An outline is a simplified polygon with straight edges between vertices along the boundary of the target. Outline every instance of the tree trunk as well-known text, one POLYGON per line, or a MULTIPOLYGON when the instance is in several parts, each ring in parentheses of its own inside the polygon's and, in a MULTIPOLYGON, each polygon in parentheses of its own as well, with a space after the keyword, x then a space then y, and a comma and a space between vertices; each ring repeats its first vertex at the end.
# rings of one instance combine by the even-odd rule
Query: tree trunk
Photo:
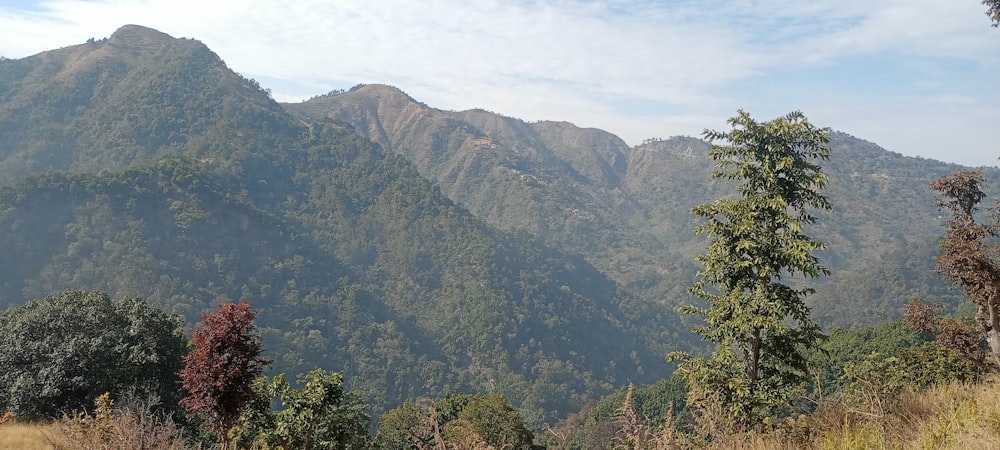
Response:
POLYGON ((994 282, 993 291, 987 299, 988 323, 989 325, 986 331, 987 341, 996 364, 1000 367, 1000 310, 1000 304, 1000 282, 994 282))
POLYGON ((750 341, 750 352, 748 356, 748 379, 755 382, 758 378, 759 374, 758 365, 759 367, 761 340, 761 328, 756 328, 752 333, 750 341))

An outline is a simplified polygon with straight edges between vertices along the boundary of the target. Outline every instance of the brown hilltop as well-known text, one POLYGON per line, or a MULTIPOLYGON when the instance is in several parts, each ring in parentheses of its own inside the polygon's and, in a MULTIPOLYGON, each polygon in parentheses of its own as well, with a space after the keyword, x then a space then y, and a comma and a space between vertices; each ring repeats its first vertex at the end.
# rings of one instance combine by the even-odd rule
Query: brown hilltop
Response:
POLYGON ((153 29, 137 25, 125 25, 114 32, 109 38, 89 41, 85 43, 38 54, 30 58, 38 59, 35 71, 37 75, 55 78, 65 82, 71 82, 82 73, 88 73, 112 70, 133 64, 145 55, 158 51, 178 40, 166 34, 153 29))
POLYGON ((358 87, 345 94, 319 97, 303 103, 284 105, 291 113, 314 118, 327 117, 349 122, 361 133, 386 148, 400 152, 415 161, 422 173, 436 179, 434 164, 444 158, 458 157, 462 160, 485 151, 506 162, 518 165, 545 165, 555 160, 562 160, 575 178, 602 185, 613 186, 621 183, 625 173, 628 145, 617 136, 599 129, 578 127, 570 123, 546 121, 531 123, 483 110, 447 111, 429 107, 392 86, 373 84, 358 87))

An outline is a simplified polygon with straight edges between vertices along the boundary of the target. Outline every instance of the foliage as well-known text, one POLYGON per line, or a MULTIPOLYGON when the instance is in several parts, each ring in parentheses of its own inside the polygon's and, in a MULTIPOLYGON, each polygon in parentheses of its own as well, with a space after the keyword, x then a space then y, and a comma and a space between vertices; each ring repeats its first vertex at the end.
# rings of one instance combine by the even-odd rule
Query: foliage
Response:
POLYGON ((985 361, 982 343, 968 321, 951 317, 940 316, 940 305, 931 306, 915 298, 906 308, 905 320, 896 321, 879 327, 851 330, 833 330, 828 341, 823 344, 824 353, 812 355, 817 367, 818 394, 813 401, 817 404, 824 405, 824 398, 832 398, 855 410, 878 416, 888 414, 907 393, 924 391, 934 386, 956 382, 976 383, 983 379, 990 371, 985 361))
POLYGON ((349 132, 331 125, 313 129, 319 135, 308 144, 314 159, 302 162, 308 152, 288 151, 287 167, 273 157, 268 170, 279 173, 264 188, 243 182, 264 175, 253 171, 237 177, 216 173, 212 167, 178 155, 165 156, 139 168, 95 174, 52 173, 0 188, 0 249, 25 256, 19 261, 0 259, 0 272, 10 276, 0 283, 1 298, 16 304, 21 292, 41 292, 55 286, 82 285, 147 296, 158 305, 197 321, 197 313, 236 296, 248 296, 260 310, 261 334, 280 371, 301 372, 317 367, 349 366, 348 380, 374 404, 376 412, 408 398, 452 389, 485 390, 495 385, 525 411, 533 425, 611 390, 629 375, 640 381, 666 370, 666 364, 647 346, 639 325, 653 318, 676 323, 675 313, 626 293, 582 259, 489 228, 437 193, 430 183, 419 179, 401 158, 388 156, 349 132))
POLYGON ((925 333, 933 337, 934 341, 961 358, 977 365, 984 365, 986 361, 986 348, 981 332, 977 331, 975 322, 968 317, 959 318, 942 316, 943 306, 939 304, 929 305, 920 298, 914 298, 906 308, 904 318, 905 322, 912 328, 925 333))
POLYGON ((692 358, 685 354, 672 355, 684 359, 678 370, 689 378, 692 392, 688 403, 716 392, 724 409, 736 423, 745 426, 757 423, 786 403, 799 384, 808 377, 805 351, 815 346, 821 335, 819 328, 808 317, 809 310, 803 300, 813 289, 796 289, 781 282, 784 277, 796 275, 815 278, 828 272, 811 252, 823 249, 822 243, 802 234, 803 226, 816 222, 809 209, 830 209, 830 203, 820 192, 826 182, 826 176, 812 160, 828 158, 827 130, 814 128, 798 111, 765 123, 755 122, 748 113, 741 112, 729 121, 734 130, 728 132, 706 131, 705 136, 711 140, 723 140, 729 144, 714 146, 710 154, 719 169, 712 177, 738 181, 738 197, 721 199, 693 208, 693 214, 709 221, 694 230, 713 238, 706 253, 697 259, 704 266, 690 292, 708 302, 708 309, 686 307, 685 312, 703 317, 706 323, 694 331, 717 346, 711 358, 692 358))
POLYGON ((621 405, 626 403, 626 397, 631 396, 628 402, 638 415, 644 419, 647 423, 656 424, 662 423, 669 415, 680 415, 686 408, 686 400, 687 390, 686 379, 675 375, 647 386, 637 387, 626 387, 599 400, 591 413, 591 418, 595 421, 600 421, 615 417, 620 411, 621 405))
POLYGON ((946 224, 947 230, 941 240, 937 262, 938 271, 962 289, 976 307, 976 319, 984 333, 996 363, 1000 366, 1000 244, 991 243, 990 239, 1000 235, 1000 209, 993 209, 993 224, 983 224, 978 221, 976 215, 980 202, 986 197, 983 187, 986 181, 983 175, 977 172, 959 171, 953 175, 943 177, 930 185, 931 189, 938 191, 943 196, 937 199, 938 207, 951 213, 951 217, 946 224))
POLYGON ((301 390, 292 389, 281 373, 269 381, 262 377, 255 381, 255 389, 260 397, 254 406, 246 409, 240 419, 240 423, 230 434, 242 447, 266 449, 271 448, 296 449, 354 449, 366 447, 368 439, 368 426, 369 418, 365 412, 366 407, 357 394, 345 392, 343 385, 343 377, 338 373, 330 373, 317 369, 298 377, 298 382, 303 386, 301 390), (272 413, 270 405, 272 398, 280 402, 282 408, 272 413))
MULTIPOLYGON (((662 377, 671 370, 660 355, 696 345, 674 310, 697 268, 692 257, 704 249, 703 238, 690 234, 690 207, 725 194, 731 183, 705 183, 711 170, 705 141, 680 137, 632 149, 611 133, 555 122, 529 123, 480 111, 452 112, 437 110, 373 84, 298 105, 277 105, 254 82, 234 73, 202 43, 127 25, 110 38, 0 63, 0 253, 20 256, 0 259, 0 306, 12 306, 71 286, 104 290, 114 296, 139 296, 194 323, 199 313, 244 295, 259 309, 259 330, 279 373, 301 373, 316 367, 344 371, 347 382, 373 404, 373 415, 409 399, 455 391, 504 393, 533 428, 631 381, 641 385, 662 377)), ((925 184, 956 167, 938 162, 901 156, 850 136, 834 133, 830 196, 840 207, 835 215, 820 216, 817 226, 832 249, 822 257, 833 268, 852 266, 871 279, 817 287, 830 293, 824 303, 839 307, 823 323, 860 324, 897 317, 906 299, 939 281, 920 276, 920 254, 902 256, 900 270, 868 271, 880 257, 933 234, 936 215, 925 184), (858 287, 842 296, 843 286, 858 287)), ((954 303, 927 293, 928 300, 954 303)))
MULTIPOLYGON (((547 245, 584 256, 589 263, 643 299, 661 299, 672 307, 688 302, 686 289, 698 268, 691 260, 704 249, 704 239, 691 234, 691 207, 725 195, 734 186, 725 182, 706 182, 713 168, 705 156, 710 146, 700 139, 678 136, 631 147, 609 133, 558 122, 526 122, 481 111, 449 112, 423 106, 391 86, 370 85, 344 95, 284 105, 288 111, 304 120, 326 117, 345 120, 371 140, 408 158, 423 176, 433 180, 446 196, 468 208, 476 217, 498 228, 529 234, 547 245)), ((932 264, 928 242, 936 243, 938 216, 925 185, 960 166, 922 158, 906 157, 845 133, 830 133, 831 159, 823 165, 831 180, 824 191, 838 211, 818 211, 814 231, 830 246, 821 256, 834 275, 814 283, 817 294, 809 297, 813 320, 825 327, 873 326, 900 317, 905 303, 916 294, 952 307, 960 300, 946 282, 925 267, 932 264)), ((645 326, 648 342, 690 342, 686 326, 675 326, 676 319, 662 314, 659 321, 670 319, 670 326, 645 326)), ((641 325, 657 324, 646 313, 629 314, 628 320, 641 325)), ((654 349, 662 354, 685 345, 664 345, 654 349)))
POLYGON ((179 402, 191 415, 204 418, 206 425, 221 443, 226 443, 229 430, 235 425, 244 407, 260 395, 253 388, 253 381, 262 375, 263 368, 271 362, 261 357, 262 347, 254 322, 255 313, 245 299, 238 304, 224 304, 214 313, 202 316, 202 324, 195 328, 192 334, 193 350, 184 357, 184 367, 180 372, 184 390, 189 394, 179 402))
POLYGON ((494 448, 526 449, 531 447, 534 435, 528 430, 520 413, 513 409, 503 395, 475 396, 462 408, 456 419, 445 424, 445 438, 457 443, 468 442, 476 438, 481 439, 494 448))
POLYGON ((832 395, 843 389, 848 380, 844 378, 844 368, 870 359, 893 356, 924 345, 930 341, 930 337, 908 326, 901 319, 877 326, 848 329, 836 328, 830 330, 827 338, 818 349, 810 354, 810 367, 815 378, 809 386, 809 394, 816 401, 832 395))
POLYGON ((378 448, 386 450, 408 450, 412 448, 429 448, 435 445, 435 434, 440 438, 440 430, 434 417, 427 415, 414 403, 407 401, 401 405, 385 412, 380 418, 375 441, 378 448))
POLYGON ((386 413, 382 418, 376 436, 376 445, 383 449, 438 448, 445 446, 459 448, 532 449, 533 433, 528 430, 521 415, 510 406, 506 398, 501 395, 478 396, 463 394, 452 394, 432 404, 426 411, 411 403, 407 403, 386 413))
POLYGON ((107 393, 96 398, 93 414, 78 413, 57 422, 59 434, 68 438, 70 449, 91 450, 138 449, 159 450, 179 450, 189 448, 179 426, 175 425, 170 416, 159 415, 154 410, 160 400, 153 398, 143 399, 133 395, 127 395, 116 405, 107 393))
POLYGON ((986 14, 990 19, 994 28, 1000 26, 1000 0, 982 0, 982 4, 987 6, 987 10, 986 14))
POLYGON ((73 411, 90 409, 94 398, 109 391, 116 396, 132 390, 162 398, 166 407, 176 404, 179 397, 177 372, 182 366, 182 357, 187 349, 187 341, 181 333, 181 321, 149 305, 141 298, 124 298, 113 300, 105 293, 94 291, 67 291, 0 312, 0 409, 11 411, 20 417, 32 418, 55 417, 73 411))
POLYGON ((962 382, 976 382, 985 374, 982 366, 953 353, 938 343, 932 342, 919 347, 907 349, 895 354, 874 352, 859 361, 847 363, 844 368, 843 383, 843 402, 856 410, 879 416, 886 415, 894 408, 904 394, 923 391, 933 386, 957 381, 962 382))
POLYGON ((907 300, 917 297, 941 304, 951 312, 967 302, 961 292, 936 273, 934 260, 938 247, 938 238, 929 236, 923 239, 913 239, 902 248, 884 253, 876 258, 855 262, 854 267, 834 273, 817 293, 808 298, 811 309, 810 317, 826 329, 837 327, 844 328, 871 327, 894 321, 903 316, 907 300))

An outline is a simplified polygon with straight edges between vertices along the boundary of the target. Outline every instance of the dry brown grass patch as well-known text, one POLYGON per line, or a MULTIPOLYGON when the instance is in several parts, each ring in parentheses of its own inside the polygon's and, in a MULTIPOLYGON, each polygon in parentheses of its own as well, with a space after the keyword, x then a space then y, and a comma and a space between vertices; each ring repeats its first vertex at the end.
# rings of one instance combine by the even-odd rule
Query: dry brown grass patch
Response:
POLYGON ((51 424, 37 423, 24 423, 12 421, 0 425, 0 450, 16 449, 35 450, 58 450, 66 448, 69 442, 63 440, 58 437, 58 429, 51 424))

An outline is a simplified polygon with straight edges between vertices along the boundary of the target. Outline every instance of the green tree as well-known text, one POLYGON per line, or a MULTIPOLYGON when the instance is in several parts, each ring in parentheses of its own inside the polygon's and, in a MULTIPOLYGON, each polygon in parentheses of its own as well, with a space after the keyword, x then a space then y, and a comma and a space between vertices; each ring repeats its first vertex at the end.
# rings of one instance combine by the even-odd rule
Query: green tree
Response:
POLYGON ((990 19, 994 28, 1000 26, 1000 0, 983 0, 982 4, 987 6, 987 10, 986 14, 990 19))
POLYGON ((298 377, 298 382, 304 386, 301 390, 292 389, 282 373, 268 381, 264 377, 255 381, 255 389, 260 395, 255 408, 247 408, 241 418, 241 424, 234 433, 248 447, 266 449, 271 448, 294 449, 349 449, 362 448, 367 445, 369 417, 365 412, 366 407, 358 395, 344 390, 342 374, 328 373, 321 369, 316 369, 298 377), (270 411, 270 400, 276 397, 283 408, 275 412, 270 411))
POLYGON ((271 362, 261 357, 262 345, 254 323, 255 313, 245 299, 238 304, 224 304, 213 314, 202 316, 203 323, 193 331, 192 342, 194 349, 184 357, 184 366, 180 373, 183 387, 189 394, 179 402, 188 412, 190 416, 199 416, 203 418, 208 428, 217 438, 223 449, 228 448, 228 432, 236 423, 246 405, 260 397, 253 387, 254 380, 262 375, 263 368, 271 362))
POLYGON ((141 298, 125 298, 113 300, 105 293, 94 291, 68 291, 0 312, 0 410, 8 410, 21 417, 32 418, 55 417, 73 410, 89 410, 98 396, 104 393, 156 395, 165 406, 176 405, 179 398, 177 371, 182 367, 182 358, 187 349, 180 319, 150 306, 141 298))
POLYGON ((936 261, 939 273, 961 288, 976 307, 976 318, 983 332, 995 361, 1000 367, 1000 245, 991 245, 989 240, 1000 235, 1000 209, 994 209, 993 225, 980 223, 976 217, 980 202, 987 196, 982 189, 986 183, 984 176, 979 172, 959 171, 953 175, 942 177, 929 186, 943 195, 937 199, 937 206, 952 213, 946 225, 947 229, 939 244, 939 254, 936 261))
POLYGON ((810 370, 816 377, 812 394, 817 396, 831 394, 843 387, 844 366, 865 360, 873 354, 886 355, 897 355, 904 351, 919 347, 929 342, 929 337, 909 326, 900 319, 874 327, 836 328, 828 330, 828 337, 817 350, 810 354, 810 370))
POLYGON ((817 129, 798 111, 765 123, 757 123, 748 113, 742 111, 728 121, 733 129, 727 132, 705 130, 704 135, 709 141, 724 141, 725 145, 713 145, 710 156, 718 167, 711 177, 738 182, 737 196, 694 207, 693 214, 708 221, 694 229, 712 239, 705 254, 696 259, 702 264, 698 280, 688 291, 709 303, 706 309, 687 305, 682 311, 703 317, 705 324, 692 330, 717 346, 710 357, 695 357, 682 353, 671 354, 670 359, 683 359, 679 373, 688 377, 691 389, 690 404, 695 405, 709 397, 715 398, 738 426, 747 426, 775 412, 775 408, 785 405, 807 374, 807 351, 823 337, 818 326, 811 321, 803 298, 814 291, 810 288, 796 288, 783 282, 786 277, 797 276, 811 278, 830 273, 812 253, 826 245, 801 233, 804 226, 815 222, 811 209, 830 210, 830 202, 820 192, 828 179, 814 160, 828 160, 828 129, 817 129))
POLYGON ((384 413, 380 418, 375 440, 377 447, 386 450, 409 450, 413 448, 421 449, 434 447, 436 436, 441 440, 440 429, 437 425, 436 418, 424 413, 417 405, 409 401, 384 413))
POLYGON ((497 394, 486 396, 474 396, 462 409, 457 419, 452 421, 445 426, 445 439, 451 441, 464 448, 473 448, 462 444, 470 444, 474 442, 483 442, 496 449, 530 449, 533 441, 533 434, 528 430, 520 413, 511 407, 506 397, 502 395, 497 394))
POLYGON ((432 404, 426 412, 411 403, 407 403, 384 414, 377 433, 376 443, 381 449, 480 448, 505 449, 531 449, 534 437, 532 432, 528 430, 520 413, 511 407, 506 397, 499 395, 480 396, 464 394, 452 394, 432 404))

